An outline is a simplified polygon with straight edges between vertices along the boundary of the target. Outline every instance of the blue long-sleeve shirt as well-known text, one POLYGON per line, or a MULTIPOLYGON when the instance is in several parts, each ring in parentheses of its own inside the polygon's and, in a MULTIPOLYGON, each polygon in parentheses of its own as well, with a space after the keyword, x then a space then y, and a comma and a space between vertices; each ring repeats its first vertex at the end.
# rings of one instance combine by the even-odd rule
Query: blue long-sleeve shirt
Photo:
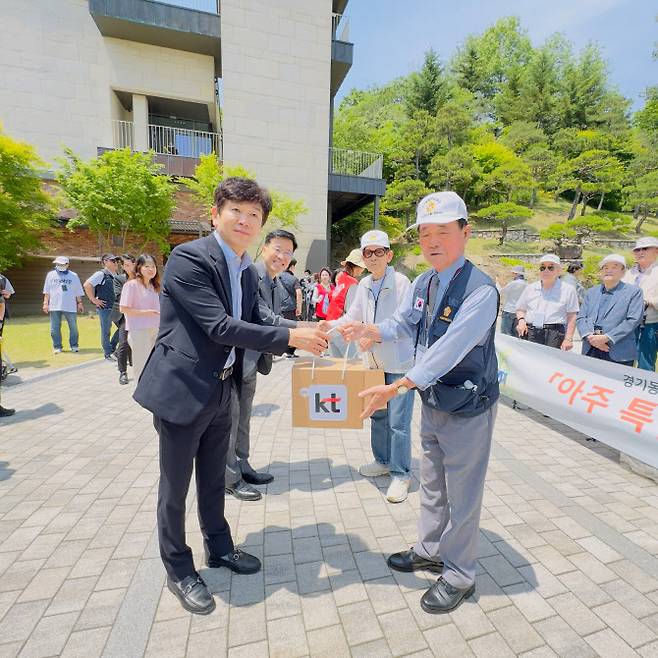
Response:
MULTIPOLYGON (((405 374, 420 390, 424 390, 454 368, 476 346, 484 343, 497 315, 498 301, 497 291, 492 286, 481 286, 469 295, 460 306, 459 311, 443 336, 427 349, 419 345, 415 365, 405 374)), ((405 334, 415 340, 418 322, 424 320, 425 308, 415 308, 414 292, 415 286, 413 284, 403 303, 393 317, 376 325, 379 329, 382 341, 394 340, 405 334)), ((433 319, 440 310, 440 302, 449 284, 458 271, 464 266, 466 260, 462 257, 449 267, 435 274, 438 278, 438 285, 435 299, 433 319)))

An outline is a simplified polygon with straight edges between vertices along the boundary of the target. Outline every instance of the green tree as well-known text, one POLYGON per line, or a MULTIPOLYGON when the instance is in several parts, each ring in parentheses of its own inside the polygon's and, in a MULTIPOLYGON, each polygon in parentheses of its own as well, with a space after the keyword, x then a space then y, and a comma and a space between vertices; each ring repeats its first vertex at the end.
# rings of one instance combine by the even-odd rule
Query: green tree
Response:
POLYGON ((499 141, 518 155, 522 155, 534 146, 543 145, 547 145, 547 137, 545 132, 535 123, 528 121, 515 121, 503 129, 500 136, 499 141))
POLYGON ((502 246, 507 236, 508 229, 512 226, 521 224, 532 216, 532 211, 526 207, 515 203, 507 202, 492 205, 477 211, 476 216, 501 226, 501 236, 498 244, 502 246))
POLYGON ((557 65, 555 55, 550 45, 546 45, 542 48, 534 51, 528 65, 525 70, 524 82, 521 95, 522 103, 527 118, 545 132, 552 133, 557 129, 559 122, 557 93, 559 88, 557 65))
POLYGON ((633 210, 633 216, 636 221, 635 231, 639 234, 644 223, 650 214, 658 212, 658 170, 653 170, 634 180, 633 183, 624 190, 627 196, 628 203, 633 210))
POLYGON ((44 164, 30 145, 13 139, 3 132, 0 126, 0 270, 20 263, 24 256, 39 246, 41 234, 51 229, 54 216, 54 207, 50 196, 42 190, 39 174, 44 168, 44 164))
POLYGON ((423 110, 431 115, 435 115, 437 110, 450 97, 450 85, 441 63, 435 51, 431 49, 425 53, 423 67, 417 72, 413 72, 408 78, 405 97, 405 105, 409 116, 413 116, 416 111, 423 110))
POLYGON ((473 148, 469 145, 453 148, 444 155, 436 155, 432 160, 429 167, 429 176, 430 184, 433 188, 447 190, 455 190, 465 201, 469 198, 472 188, 482 175, 482 171, 474 156, 473 148))
POLYGON ((644 107, 634 115, 634 123, 641 129, 653 136, 658 137, 658 86, 651 86, 646 91, 644 107))
POLYGON ((561 254, 564 248, 575 241, 576 237, 576 231, 569 225, 561 223, 554 223, 539 232, 542 240, 549 240, 553 242, 555 253, 561 254))
POLYGON ((68 202, 77 212, 77 217, 69 221, 68 227, 85 226, 98 236, 99 250, 106 251, 111 246, 124 248, 127 236, 131 235, 143 241, 142 249, 150 242, 155 242, 163 252, 168 252, 167 237, 170 231, 169 222, 174 206, 174 186, 162 172, 162 166, 154 163, 151 154, 132 152, 128 149, 120 149, 106 152, 94 159, 83 161, 70 150, 66 149, 64 158, 60 159, 61 168, 56 177, 68 202), (112 241, 118 237, 119 245, 112 241))
POLYGON ((383 213, 395 217, 399 219, 404 217, 406 227, 410 225, 410 220, 414 213, 415 207, 422 198, 432 191, 425 186, 424 182, 416 179, 408 179, 404 180, 395 180, 387 186, 386 192, 382 200, 381 208, 383 213))
POLYGON ((531 146, 522 156, 523 160, 529 168, 531 176, 535 183, 532 189, 530 206, 534 207, 537 201, 538 187, 547 190, 552 188, 553 183, 559 162, 558 158, 548 146, 539 143, 531 146))

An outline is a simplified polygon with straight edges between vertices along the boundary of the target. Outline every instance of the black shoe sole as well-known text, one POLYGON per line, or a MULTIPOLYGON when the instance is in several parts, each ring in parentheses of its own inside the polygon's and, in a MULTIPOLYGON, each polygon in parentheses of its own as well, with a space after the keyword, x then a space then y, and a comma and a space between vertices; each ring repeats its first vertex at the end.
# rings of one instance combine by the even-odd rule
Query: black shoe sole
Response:
POLYGON ((411 573, 417 571, 429 571, 434 573, 441 574, 443 570, 443 563, 437 563, 436 566, 432 565, 404 568, 392 565, 388 559, 386 564, 392 569, 396 571, 407 573, 411 573))
POLYGON ((194 614, 203 615, 207 615, 212 613, 216 608, 216 604, 213 597, 212 606, 205 608, 200 608, 194 607, 188 604, 179 591, 167 581, 167 586, 169 590, 179 601, 182 607, 187 611, 194 614))
POLYGON ((263 568, 261 563, 256 569, 252 570, 236 569, 235 566, 228 563, 209 560, 206 564, 210 568, 221 568, 223 567, 228 568, 235 573, 239 575, 249 575, 257 573, 263 568))
POLYGON ((465 600, 471 596, 475 593, 475 586, 472 586, 453 606, 446 608, 434 608, 425 604, 421 597, 420 605, 423 611, 429 614, 443 614, 448 613, 454 610, 465 600))

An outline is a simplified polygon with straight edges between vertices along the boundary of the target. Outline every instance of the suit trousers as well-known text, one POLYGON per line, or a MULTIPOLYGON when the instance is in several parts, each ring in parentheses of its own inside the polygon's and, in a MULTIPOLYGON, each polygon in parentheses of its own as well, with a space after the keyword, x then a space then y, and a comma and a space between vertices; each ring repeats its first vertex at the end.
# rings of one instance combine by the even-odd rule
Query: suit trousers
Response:
POLYGON ((160 553, 169 577, 177 581, 196 574, 192 552, 185 540, 186 499, 193 469, 195 470, 198 516, 205 549, 212 557, 223 556, 233 551, 234 547, 229 526, 224 516, 225 490, 224 472, 231 427, 231 378, 219 382, 209 402, 194 422, 188 425, 178 425, 154 416, 154 426, 159 435, 160 477, 157 510, 157 517, 160 553))
POLYGON ((440 559, 444 562, 443 578, 457 589, 469 588, 475 580, 479 525, 485 481, 497 408, 497 403, 476 417, 462 418, 422 404, 420 429, 422 452, 421 462, 420 511, 418 526, 418 540, 413 550, 422 557, 436 561, 440 559))
POLYGON ((250 421, 257 382, 257 374, 256 363, 245 360, 243 367, 242 381, 232 383, 231 407, 232 423, 226 466, 226 473, 225 478, 227 487, 234 485, 242 479, 242 474, 240 462, 248 460, 250 451, 250 421))

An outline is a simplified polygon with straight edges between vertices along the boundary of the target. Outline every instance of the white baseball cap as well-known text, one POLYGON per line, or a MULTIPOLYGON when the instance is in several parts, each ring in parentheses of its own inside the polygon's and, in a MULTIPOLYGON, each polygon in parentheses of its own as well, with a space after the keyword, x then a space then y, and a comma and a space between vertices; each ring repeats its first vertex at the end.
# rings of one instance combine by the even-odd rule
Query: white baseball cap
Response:
POLYGON ((511 272, 517 274, 525 274, 525 267, 520 265, 517 265, 511 268, 511 272))
POLYGON ((645 248, 658 248, 658 238, 654 237, 642 237, 637 240, 634 248, 632 249, 635 250, 645 248))
POLYGON ((557 255, 553 254, 544 254, 546 255, 542 255, 540 259, 540 263, 552 263, 558 265, 562 264, 561 263, 560 259, 557 255))
POLYGON ((52 262, 57 265, 65 265, 69 264, 69 258, 65 256, 57 256, 52 262))
POLYGON ((468 213, 466 205, 459 195, 452 191, 442 191, 427 195, 420 201, 417 207, 416 222, 408 228, 418 228, 424 224, 446 224, 461 219, 468 220, 468 213))
POLYGON ((390 248, 390 241, 386 232, 379 230, 372 230, 365 233, 361 238, 361 251, 370 246, 390 248))
POLYGON ((599 267, 602 268, 605 264, 614 262, 621 264, 625 269, 626 265, 626 261, 622 255, 616 254, 609 254, 602 259, 599 263, 599 267))
POLYGON ((366 266, 360 249, 352 249, 347 256, 345 260, 341 261, 341 264, 344 268, 348 262, 353 264, 359 267, 365 268, 366 266))

